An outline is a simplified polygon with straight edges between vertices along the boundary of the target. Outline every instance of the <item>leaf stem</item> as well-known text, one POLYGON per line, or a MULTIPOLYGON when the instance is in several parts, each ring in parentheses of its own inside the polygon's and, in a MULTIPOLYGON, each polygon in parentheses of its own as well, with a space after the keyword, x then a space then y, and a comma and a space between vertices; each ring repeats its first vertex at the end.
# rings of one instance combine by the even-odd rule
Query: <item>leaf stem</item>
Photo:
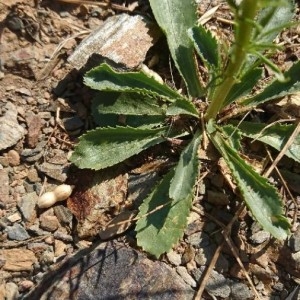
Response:
POLYGON ((231 89, 236 82, 241 69, 245 61, 250 42, 254 19, 256 15, 257 8, 259 0, 243 0, 238 8, 235 13, 236 22, 235 41, 235 45, 233 46, 231 59, 230 59, 227 67, 225 70, 224 79, 216 89, 213 95, 213 97, 205 115, 205 120, 215 119, 217 115, 222 107, 222 105, 231 89))

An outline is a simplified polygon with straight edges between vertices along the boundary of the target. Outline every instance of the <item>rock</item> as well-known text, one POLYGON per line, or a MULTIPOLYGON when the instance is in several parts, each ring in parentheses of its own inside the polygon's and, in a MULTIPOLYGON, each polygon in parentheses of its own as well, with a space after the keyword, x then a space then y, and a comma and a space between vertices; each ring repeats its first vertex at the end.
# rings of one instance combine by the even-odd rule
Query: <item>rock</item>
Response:
POLYGON ((55 239, 54 244, 54 255, 55 257, 59 257, 63 255, 65 255, 66 244, 63 242, 59 240, 55 239))
POLYGON ((29 113, 26 117, 26 121, 28 130, 27 135, 27 143, 30 148, 35 148, 37 145, 39 138, 41 130, 42 124, 40 116, 33 113, 29 113))
POLYGON ((34 286, 34 283, 32 281, 28 280, 24 280, 20 282, 19 283, 19 290, 22 292, 26 291, 30 289, 34 286))
POLYGON ((299 224, 296 230, 291 236, 288 241, 288 245, 290 249, 294 252, 299 252, 300 250, 300 226, 299 224))
POLYGON ((30 238, 30 237, 24 227, 17 223, 12 226, 8 226, 7 229, 8 237, 9 239, 14 240, 22 241, 27 239, 30 238))
POLYGON ((26 221, 31 222, 35 220, 36 216, 36 212, 35 208, 38 198, 37 194, 35 192, 31 192, 22 196, 21 200, 18 204, 18 206, 23 216, 26 221))
POLYGON ((18 124, 17 117, 17 109, 15 105, 10 102, 7 102, 5 107, 6 111, 3 116, 0 117, 0 126, 1 130, 0 139, 0 150, 1 150, 5 149, 14 145, 24 136, 25 132, 24 128, 18 124))
POLYGON ((192 287, 196 287, 197 285, 196 281, 193 278, 188 272, 186 268, 182 266, 178 266, 177 268, 176 266, 176 270, 177 272, 185 282, 186 283, 192 287))
POLYGON ((73 241, 73 237, 71 235, 67 234, 64 233, 59 231, 58 229, 55 233, 54 231, 54 235, 53 235, 55 239, 57 239, 67 242, 71 242, 73 241))
POLYGON ((176 252, 172 250, 170 251, 169 251, 166 255, 170 263, 176 266, 179 266, 181 263, 181 255, 176 252))
POLYGON ((8 300, 14 300, 18 299, 19 295, 18 287, 15 283, 11 282, 7 282, 5 286, 5 299, 8 300))
POLYGON ((220 297, 225 298, 229 297, 229 296, 231 292, 230 283, 223 275, 216 272, 217 271, 212 270, 211 275, 207 283, 205 290, 210 294, 216 297, 220 297))
POLYGON ((235 300, 244 300, 253 299, 254 297, 252 290, 249 289, 248 286, 243 283, 237 282, 233 282, 231 285, 231 292, 230 299, 235 300))
POLYGON ((109 242, 92 249, 81 250, 81 255, 75 254, 70 261, 67 261, 56 267, 56 270, 47 274, 34 290, 25 296, 23 300, 34 299, 47 300, 62 299, 70 299, 72 295, 76 295, 76 299, 99 299, 100 294, 102 299, 139 299, 188 300, 193 298, 194 291, 188 286, 176 272, 163 262, 150 260, 144 255, 132 249, 117 244, 113 245, 109 242))
POLYGON ((81 119, 77 116, 72 117, 63 119, 63 123, 66 130, 71 132, 81 128, 85 125, 84 124, 81 119))
POLYGON ((208 246, 212 242, 208 235, 206 233, 202 232, 197 232, 193 234, 192 234, 186 238, 188 239, 186 239, 188 243, 197 248, 200 248, 208 246))
POLYGON ((54 261, 54 252, 49 249, 49 250, 44 251, 40 258, 40 262, 45 265, 49 265, 53 263, 54 261))
POLYGON ((56 230, 59 226, 59 222, 56 216, 53 215, 53 209, 50 209, 43 213, 42 213, 39 219, 40 219, 40 227, 44 230, 52 232, 56 230))
POLYGON ((0 183, 1 181, 0 188, 0 202, 5 206, 8 202, 9 204, 9 179, 8 170, 6 169, 0 169, 0 183))
POLYGON ((69 166, 67 165, 61 166, 63 165, 57 165, 45 162, 40 165, 41 164, 36 164, 36 167, 39 171, 52 178, 55 179, 60 182, 65 182, 67 178, 67 173, 69 169, 69 166))
POLYGON ((21 217, 19 213, 15 213, 9 216, 7 216, 7 220, 12 223, 14 223, 21 220, 21 217))
POLYGON ((91 237, 97 235, 100 231, 109 221, 107 214, 109 212, 110 216, 114 216, 118 215, 118 210, 121 204, 123 204, 126 198, 127 190, 127 174, 120 174, 120 169, 116 168, 113 168, 109 170, 95 172, 85 171, 76 174, 80 180, 75 184, 75 188, 72 194, 67 201, 67 206, 76 218, 78 221, 77 228, 78 236, 81 238, 91 237))
POLYGON ((270 233, 262 230, 261 230, 257 232, 253 234, 252 234, 250 238, 253 243, 257 244, 261 244, 267 240, 270 239, 270 233))
POLYGON ((8 159, 8 162, 10 166, 18 166, 20 163, 20 156, 18 152, 14 150, 9 150, 11 151, 8 151, 7 155, 6 155, 8 159))
POLYGON ((40 182, 41 180, 36 169, 34 168, 30 168, 28 171, 27 177, 30 182, 33 183, 40 182))
POLYGON ((32 251, 25 249, 14 248, 12 249, 4 249, 0 250, 0 255, 5 262, 4 267, 3 265, 3 270, 15 272, 22 271, 32 271, 32 268, 33 264, 37 262, 37 259, 32 251))
POLYGON ((89 58, 94 54, 107 58, 128 68, 136 68, 143 62, 149 49, 159 37, 159 32, 153 23, 146 22, 146 19, 139 15, 131 16, 128 14, 120 14, 107 18, 105 22, 82 41, 68 60, 76 69, 80 69, 85 66, 89 58), (135 52, 131 50, 135 48, 135 52))

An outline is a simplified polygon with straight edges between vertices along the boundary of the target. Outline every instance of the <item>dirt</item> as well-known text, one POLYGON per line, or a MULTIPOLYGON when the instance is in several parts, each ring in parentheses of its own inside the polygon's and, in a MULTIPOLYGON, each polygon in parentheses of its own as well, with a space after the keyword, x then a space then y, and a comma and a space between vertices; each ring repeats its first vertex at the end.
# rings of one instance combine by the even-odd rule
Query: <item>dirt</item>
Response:
MULTIPOLYGON (((56 262, 75 253, 77 249, 90 247, 97 239, 96 234, 102 229, 89 224, 93 231, 91 240, 82 225, 87 210, 91 210, 91 202, 96 200, 86 190, 93 176, 88 172, 75 171, 68 159, 80 135, 85 131, 94 127, 90 114, 90 106, 93 93, 82 84, 82 73, 74 69, 67 60, 83 38, 104 22, 108 17, 122 13, 132 15, 149 13, 149 7, 146 1, 116 1, 111 5, 73 4, 56 1, 25 1, 10 0, 0 3, 0 163, 0 252, 0 299, 16 299, 33 290, 56 262), (84 198, 87 203, 62 202, 53 208, 42 210, 37 208, 36 203, 39 195, 62 183, 81 185, 75 196, 79 199, 84 198)), ((281 242, 266 237, 245 212, 239 218, 239 224, 233 227, 231 234, 232 243, 230 247, 225 244, 215 270, 231 281, 245 284, 243 288, 250 285, 235 259, 232 248, 236 250, 261 299, 285 299, 299 288, 300 280, 300 236, 299 215, 296 216, 295 231, 289 241, 281 242)), ((174 257, 165 256, 161 259, 177 271, 182 267, 199 283, 193 287, 196 292, 201 283, 197 271, 202 266, 208 266, 216 249, 222 242, 221 227, 227 224, 234 214, 227 207, 231 192, 225 198, 223 191, 229 189, 216 167, 212 169, 206 179, 212 188, 207 193, 208 203, 204 203, 204 195, 195 205, 189 226, 182 241, 174 250, 174 257), (204 228, 208 243, 201 248, 192 244, 197 233, 204 228), (177 254, 180 258, 179 267, 173 260, 177 254)), ((118 175, 107 181, 106 190, 102 194, 118 191, 117 204, 106 203, 110 208, 93 215, 95 219, 102 218, 97 225, 108 222, 120 212, 119 206, 128 206, 125 197, 130 180, 124 170, 117 170, 118 175)), ((300 59, 299 26, 282 34, 277 42, 286 42, 288 47, 273 58, 282 69, 287 69, 292 62, 300 59)), ((230 18, 228 11, 223 3, 208 25, 222 35, 231 34, 231 24, 223 21, 230 18)), ((300 200, 298 185, 293 190, 297 202, 293 204, 288 197, 287 203, 287 214, 291 217, 300 200)), ((198 10, 203 12, 220 1, 203 1, 198 10)), ((299 166, 284 160, 287 169, 299 173, 299 166)), ((118 238, 127 245, 136 246, 129 237, 118 238)), ((221 296, 210 296, 207 289, 203 299, 226 299, 221 296)), ((138 173, 150 174, 146 165, 138 173)), ((266 77, 272 71, 266 68, 266 77)), ((247 299, 255 299, 252 293, 247 299)))

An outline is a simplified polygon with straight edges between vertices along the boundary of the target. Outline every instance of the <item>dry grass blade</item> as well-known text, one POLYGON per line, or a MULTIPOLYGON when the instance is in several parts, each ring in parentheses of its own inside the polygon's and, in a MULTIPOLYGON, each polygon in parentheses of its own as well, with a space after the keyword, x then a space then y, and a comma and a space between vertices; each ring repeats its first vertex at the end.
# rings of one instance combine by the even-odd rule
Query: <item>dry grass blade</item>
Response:
POLYGON ((199 24, 204 25, 206 23, 214 16, 220 5, 218 5, 210 9, 201 16, 198 21, 199 24))

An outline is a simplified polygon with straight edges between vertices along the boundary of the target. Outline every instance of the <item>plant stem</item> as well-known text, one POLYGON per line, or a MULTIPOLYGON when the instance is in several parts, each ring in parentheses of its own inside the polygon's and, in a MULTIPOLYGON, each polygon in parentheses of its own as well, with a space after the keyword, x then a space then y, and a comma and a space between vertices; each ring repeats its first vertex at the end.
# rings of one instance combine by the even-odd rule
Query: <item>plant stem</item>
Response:
POLYGON ((238 8, 235 13, 236 30, 235 31, 235 44, 232 50, 232 56, 224 73, 224 79, 216 89, 213 96, 212 100, 209 106, 205 115, 205 120, 215 119, 221 108, 223 103, 231 89, 236 82, 240 71, 245 61, 249 44, 251 40, 251 35, 253 27, 253 24, 259 0, 243 0, 238 8))

